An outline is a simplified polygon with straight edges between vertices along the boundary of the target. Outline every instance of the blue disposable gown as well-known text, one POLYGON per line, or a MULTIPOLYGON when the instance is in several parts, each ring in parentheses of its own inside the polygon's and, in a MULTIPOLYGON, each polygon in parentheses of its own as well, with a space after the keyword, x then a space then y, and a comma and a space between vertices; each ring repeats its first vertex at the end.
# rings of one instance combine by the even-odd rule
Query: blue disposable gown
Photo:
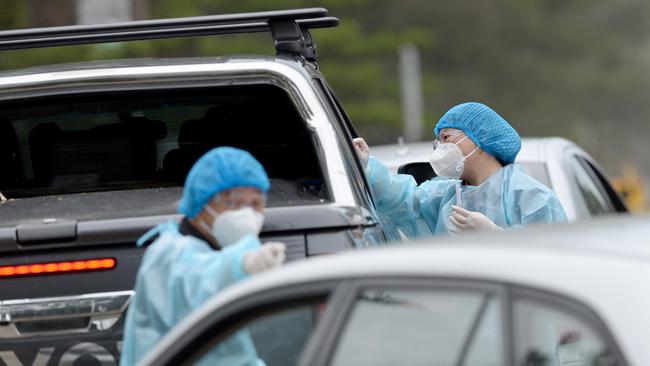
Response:
MULTIPOLYGON (((127 313, 124 329, 124 339, 120 365, 134 365, 173 327, 212 296, 231 284, 247 277, 242 265, 244 253, 259 248, 261 244, 258 238, 251 235, 219 251, 212 249, 209 244, 195 237, 183 235, 179 233, 177 224, 169 223, 159 227, 160 236, 146 250, 136 278, 135 295, 127 313)), ((209 353, 203 356, 198 364, 204 365, 264 366, 264 362, 258 359, 255 348, 247 331, 242 329, 230 337, 209 353)))
POLYGON ((456 193, 456 186, 460 186, 462 207, 468 210, 482 213, 499 226, 505 228, 518 227, 535 223, 551 223, 566 222, 566 216, 562 207, 554 192, 525 173, 516 165, 510 164, 499 170, 479 186, 461 185, 461 181, 442 177, 432 179, 417 186, 415 179, 411 175, 392 174, 386 166, 376 159, 371 157, 366 171, 370 185, 376 200, 376 207, 389 236, 393 239, 398 239, 397 228, 409 238, 415 238, 435 234, 448 233, 447 226, 453 205, 457 204, 456 193))

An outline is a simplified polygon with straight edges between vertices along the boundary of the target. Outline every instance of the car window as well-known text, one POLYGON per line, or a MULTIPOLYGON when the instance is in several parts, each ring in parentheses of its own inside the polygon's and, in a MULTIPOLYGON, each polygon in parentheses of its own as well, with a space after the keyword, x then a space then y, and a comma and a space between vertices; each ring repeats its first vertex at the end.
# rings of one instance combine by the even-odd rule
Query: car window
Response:
POLYGON ((617 365, 622 363, 617 362, 611 347, 595 326, 584 317, 572 310, 563 308, 558 305, 542 302, 538 300, 519 299, 514 301, 512 306, 514 327, 514 346, 516 365, 617 365))
POLYGON ((627 209, 620 196, 616 192, 607 178, 594 164, 588 160, 581 157, 579 157, 583 165, 590 173, 599 184, 602 190, 603 195, 605 196, 609 204, 610 210, 612 212, 627 212, 627 209))
POLYGON ((571 171, 573 175, 573 178, 581 196, 585 203, 590 214, 594 216, 606 214, 613 211, 613 210, 607 198, 603 194, 602 190, 595 178, 587 171, 582 163, 578 159, 575 155, 570 161, 571 171))
POLYGON ((209 342, 207 346, 203 347, 202 354, 193 365, 259 365, 274 366, 295 365, 309 338, 323 309, 322 303, 315 303, 310 305, 296 306, 271 312, 239 325, 230 336, 213 344, 209 342))
POLYGON ((0 190, 7 199, 92 192, 177 187, 182 185, 191 166, 204 153, 217 146, 233 146, 249 151, 262 163, 273 182, 268 199, 269 206, 326 202, 329 198, 312 135, 287 93, 277 86, 260 84, 177 90, 94 93, 7 102, 1 103, 0 136, 0 161, 8 168, 0 181, 0 190))
POLYGON ((345 326, 330 364, 338 366, 391 365, 504 365, 503 334, 499 299, 481 292, 456 291, 445 289, 414 289, 412 290, 366 290, 358 297, 345 326))

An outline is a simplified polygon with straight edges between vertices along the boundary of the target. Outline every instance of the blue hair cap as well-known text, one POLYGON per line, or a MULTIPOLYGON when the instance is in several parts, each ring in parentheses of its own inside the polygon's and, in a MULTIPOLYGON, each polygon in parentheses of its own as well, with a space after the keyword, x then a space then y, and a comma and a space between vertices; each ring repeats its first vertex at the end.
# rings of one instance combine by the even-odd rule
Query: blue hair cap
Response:
POLYGON ((438 122, 435 128, 435 133, 437 137, 441 129, 450 128, 462 130, 475 144, 505 165, 513 163, 521 148, 521 138, 513 127, 504 119, 493 110, 487 106, 483 104, 475 102, 469 102, 454 106, 444 114, 438 122))
POLYGON ((228 189, 242 187, 250 187, 257 188, 264 193, 268 192, 270 185, 269 179, 262 165, 249 153, 243 150, 230 147, 219 147, 211 150, 198 159, 189 172, 186 179, 182 197, 178 211, 190 218, 194 218, 216 194, 228 189))

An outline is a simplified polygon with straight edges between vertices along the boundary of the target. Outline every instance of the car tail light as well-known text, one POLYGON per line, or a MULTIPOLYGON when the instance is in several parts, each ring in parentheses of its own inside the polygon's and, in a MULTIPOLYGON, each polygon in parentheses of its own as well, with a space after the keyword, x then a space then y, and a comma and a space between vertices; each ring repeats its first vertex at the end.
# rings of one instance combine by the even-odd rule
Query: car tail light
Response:
POLYGON ((13 265, 5 266, 0 266, 0 277, 26 276, 43 275, 59 273, 79 272, 83 272, 105 270, 111 269, 115 267, 117 262, 114 258, 100 258, 94 259, 54 262, 30 264, 13 265))

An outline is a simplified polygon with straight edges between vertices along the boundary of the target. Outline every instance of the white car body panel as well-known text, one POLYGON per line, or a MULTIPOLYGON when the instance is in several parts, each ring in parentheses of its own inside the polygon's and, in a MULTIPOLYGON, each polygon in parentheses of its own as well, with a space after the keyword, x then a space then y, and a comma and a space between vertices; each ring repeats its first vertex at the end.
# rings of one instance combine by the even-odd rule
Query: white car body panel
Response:
POLYGON ((260 275, 232 286, 210 300, 199 310, 191 315, 161 341, 154 351, 143 360, 144 365, 209 314, 222 307, 239 299, 276 288, 322 281, 363 277, 419 277, 485 280, 518 285, 554 293, 578 301, 595 312, 612 334, 630 365, 650 365, 650 347, 646 347, 650 327, 650 265, 650 248, 642 240, 650 235, 650 228, 647 217, 602 219, 575 224, 558 225, 550 232, 544 225, 486 235, 482 233, 442 237, 412 244, 320 257, 290 264, 281 269, 260 275))

